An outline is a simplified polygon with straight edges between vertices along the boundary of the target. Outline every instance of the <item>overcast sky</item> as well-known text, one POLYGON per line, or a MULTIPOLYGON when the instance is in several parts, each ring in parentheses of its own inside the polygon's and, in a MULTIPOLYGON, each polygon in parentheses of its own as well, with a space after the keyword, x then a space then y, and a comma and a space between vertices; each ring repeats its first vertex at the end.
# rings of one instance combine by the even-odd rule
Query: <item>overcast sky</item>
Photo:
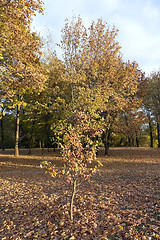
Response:
POLYGON ((89 26, 92 20, 96 21, 100 17, 111 26, 115 25, 119 30, 118 38, 117 39, 122 47, 121 52, 125 61, 129 60, 133 61, 134 60, 138 63, 140 68, 148 74, 152 71, 160 69, 160 0, 44 0, 45 4, 44 15, 38 15, 34 18, 33 25, 36 30, 44 35, 44 29, 47 28, 53 37, 54 43, 58 43, 61 38, 61 30, 64 26, 64 22, 65 18, 71 18, 73 14, 77 16, 81 16, 86 26, 89 26))

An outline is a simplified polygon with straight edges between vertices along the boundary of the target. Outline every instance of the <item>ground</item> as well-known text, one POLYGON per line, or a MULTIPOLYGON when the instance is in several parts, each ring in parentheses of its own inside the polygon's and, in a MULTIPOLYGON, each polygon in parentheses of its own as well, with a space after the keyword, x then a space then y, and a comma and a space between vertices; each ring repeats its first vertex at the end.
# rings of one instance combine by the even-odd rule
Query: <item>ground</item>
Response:
POLYGON ((111 148, 110 155, 105 157, 103 154, 103 149, 100 150, 99 159, 104 163, 99 172, 92 177, 90 182, 84 182, 79 186, 75 201, 74 212, 74 222, 69 221, 69 207, 70 195, 72 190, 70 184, 65 182, 65 178, 53 179, 50 175, 45 173, 45 170, 40 168, 40 163, 44 160, 53 161, 57 166, 61 167, 61 159, 58 151, 55 153, 46 151, 44 156, 40 156, 40 150, 34 150, 32 155, 27 155, 28 150, 21 150, 19 158, 14 158, 12 150, 5 151, 0 153, 0 239, 50 239, 57 240, 62 239, 101 240, 105 239, 120 240, 126 239, 135 240, 151 240, 160 239, 160 149, 134 148, 111 148))

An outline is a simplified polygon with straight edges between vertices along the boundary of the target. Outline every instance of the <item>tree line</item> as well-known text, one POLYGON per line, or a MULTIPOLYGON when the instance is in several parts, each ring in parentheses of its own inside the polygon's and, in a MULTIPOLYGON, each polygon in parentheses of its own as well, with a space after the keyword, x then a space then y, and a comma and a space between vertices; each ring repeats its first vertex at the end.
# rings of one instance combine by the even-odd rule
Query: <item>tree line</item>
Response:
POLYGON ((160 138, 159 134, 160 118, 160 72, 153 72, 147 78, 136 62, 124 61, 121 51, 121 47, 116 39, 118 31, 114 26, 111 28, 100 18, 88 28, 84 26, 82 18, 73 16, 71 20, 66 19, 64 27, 62 30, 61 40, 58 45, 61 49, 63 53, 62 58, 58 58, 56 52, 52 53, 50 49, 44 56, 43 49, 44 43, 42 38, 36 33, 31 31, 32 16, 38 11, 43 13, 43 3, 39 0, 26 0, 22 1, 3 1, 0 10, 1 19, 0 26, 1 31, 0 40, 0 89, 1 111, 0 127, 1 137, 1 148, 15 148, 15 155, 19 156, 19 146, 29 148, 30 154, 32 147, 49 147, 57 147, 62 143, 66 141, 64 132, 71 127, 75 125, 75 116, 80 112, 86 115, 88 120, 92 126, 88 133, 97 144, 105 147, 105 154, 108 154, 109 146, 141 146, 160 147, 160 138), (96 135, 97 128, 99 133, 96 135))

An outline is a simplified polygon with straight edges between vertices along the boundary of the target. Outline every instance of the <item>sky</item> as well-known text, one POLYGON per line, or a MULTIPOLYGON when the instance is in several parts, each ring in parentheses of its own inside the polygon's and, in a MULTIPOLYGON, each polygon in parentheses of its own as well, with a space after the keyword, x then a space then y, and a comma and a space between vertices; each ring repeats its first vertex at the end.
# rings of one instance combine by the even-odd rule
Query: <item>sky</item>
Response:
MULTIPOLYGON (((37 31, 42 35, 46 35, 48 34, 52 36, 53 46, 60 42, 61 38, 61 31, 64 26, 66 18, 70 18, 74 15, 76 16, 80 15, 86 27, 89 27, 92 21, 97 21, 97 19, 102 18, 112 29, 113 25, 119 30, 117 40, 120 44, 124 62, 125 61, 135 61, 139 64, 139 68, 146 73, 146 75, 150 74, 152 71, 156 71, 160 69, 160 0, 44 0, 44 15, 38 14, 33 21, 32 28, 37 31)), ((56 49, 58 54, 59 50, 56 49)))

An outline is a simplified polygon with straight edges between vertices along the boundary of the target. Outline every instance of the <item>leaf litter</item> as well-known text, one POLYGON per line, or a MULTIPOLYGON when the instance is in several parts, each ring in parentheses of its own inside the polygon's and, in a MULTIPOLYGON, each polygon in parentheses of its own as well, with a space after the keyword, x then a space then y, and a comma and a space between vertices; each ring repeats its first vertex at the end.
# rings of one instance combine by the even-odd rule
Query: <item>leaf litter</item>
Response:
MULTIPOLYGON (((64 239, 89 239, 98 240, 107 239, 114 240, 118 239, 143 240, 155 240, 160 239, 160 153, 159 149, 152 150, 152 149, 115 148, 110 150, 110 156, 105 157, 100 153, 99 157, 103 163, 103 168, 96 174, 92 177, 91 182, 84 181, 79 187, 75 202, 74 211, 74 219, 71 223, 69 216, 69 204, 70 194, 72 190, 70 185, 63 178, 57 179, 53 179, 40 168, 41 156, 21 156, 16 159, 11 155, 0 154, 0 239, 51 239, 55 240, 64 239)), ((61 159, 53 155, 44 156, 58 165, 59 167, 61 159)))

